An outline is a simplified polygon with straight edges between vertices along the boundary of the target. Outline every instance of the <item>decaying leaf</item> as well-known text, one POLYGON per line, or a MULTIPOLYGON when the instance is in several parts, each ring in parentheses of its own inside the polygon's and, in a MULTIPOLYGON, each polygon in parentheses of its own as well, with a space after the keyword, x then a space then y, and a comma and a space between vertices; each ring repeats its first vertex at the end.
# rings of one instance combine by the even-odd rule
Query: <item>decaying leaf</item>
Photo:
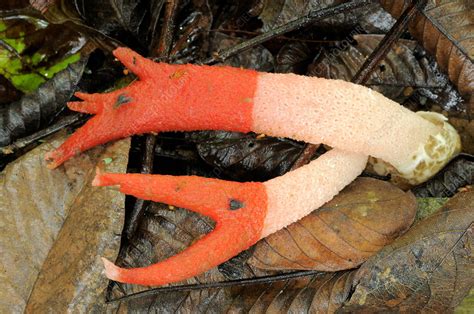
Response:
MULTIPOLYGON (((450 80, 457 86, 460 93, 474 106, 474 47, 472 35, 474 32, 474 27, 473 2, 469 0, 442 0, 438 1, 428 1, 424 11, 418 15, 410 24, 410 32, 422 43, 426 50, 436 57, 437 62, 442 70, 449 75, 450 80)), ((380 0, 382 6, 395 17, 399 17, 405 8, 409 5, 409 1, 394 1, 380 0)), ((474 108, 470 108, 471 112, 474 108)))
POLYGON ((406 193, 387 182, 369 178, 358 178, 332 200, 302 219, 258 242, 253 255, 249 260, 250 264, 259 268, 272 270, 293 269, 313 269, 323 271, 333 271, 354 268, 388 244, 408 229, 414 219, 416 211, 416 201, 411 193, 406 193))
POLYGON ((0 147, 10 145, 14 140, 23 136, 31 134, 50 123, 65 107, 67 101, 71 98, 82 75, 84 69, 87 62, 87 57, 82 60, 70 65, 64 70, 55 75, 52 79, 43 84, 34 92, 24 95, 20 100, 0 108, 0 147))
POLYGON ((174 59, 178 59, 183 63, 193 62, 191 60, 204 60, 207 56, 209 45, 209 38, 213 20, 213 15, 208 1, 193 1, 188 4, 192 7, 192 13, 185 16, 183 21, 181 21, 177 28, 176 41, 171 49, 170 56, 174 59))
MULTIPOLYGON (((416 51, 417 45, 415 41, 409 40, 398 40, 384 59, 370 76, 365 85, 384 94, 385 96, 400 102, 406 99, 418 90, 439 103, 439 93, 453 93, 448 80, 441 75, 425 58, 420 58, 416 51)), ((309 68, 308 75, 324 77, 332 79, 341 79, 349 81, 353 78, 366 59, 376 48, 382 39, 384 35, 355 35, 353 39, 348 40, 333 48, 325 49, 309 68)), ((450 98, 444 97, 451 107, 456 105, 450 98)), ((445 103, 441 103, 440 107, 445 107, 445 103)))
POLYGON ((31 5, 38 10, 42 12, 44 17, 50 22, 56 24, 66 24, 84 33, 97 44, 107 50, 112 49, 118 45, 124 45, 124 43, 130 46, 146 47, 147 41, 152 40, 147 35, 159 36, 154 33, 159 15, 164 2, 163 0, 144 1, 140 0, 119 1, 115 0, 88 1, 78 0, 68 1, 50 0, 31 0, 31 5))
MULTIPOLYGON (((246 50, 225 60, 224 64, 233 66, 246 68, 264 72, 271 72, 274 67, 274 59, 270 51, 261 45, 260 45, 250 49, 246 50)), ((216 32, 211 38, 210 49, 213 53, 233 46, 242 42, 244 39, 229 36, 220 32, 216 32)))
POLYGON ((245 134, 232 132, 214 131, 194 132, 191 138, 197 143, 197 150, 201 158, 210 165, 219 169, 220 173, 224 174, 228 177, 238 180, 266 180, 289 171, 294 162, 298 157, 303 149, 303 145, 295 141, 270 137, 259 137, 253 133, 245 134))
POLYGON ((414 226, 404 235, 392 244, 386 247, 378 254, 362 265, 354 278, 354 292, 342 310, 349 312, 435 312, 444 313, 452 311, 455 306, 459 304, 474 284, 474 260, 472 251, 473 243, 474 219, 474 190, 456 195, 437 212, 414 226))
POLYGON ((158 289, 147 295, 110 304, 108 310, 125 311, 133 309, 135 311, 153 311, 161 313, 257 313, 334 313, 350 295, 351 283, 354 274, 353 270, 345 272, 312 274, 308 275, 290 274, 278 276, 272 276, 255 280, 243 281, 235 281, 230 285, 226 285, 217 283, 215 287, 208 287, 204 285, 196 285, 192 289, 174 290, 162 290, 158 289))
MULTIPOLYGON (((309 13, 346 2, 339 0, 311 0, 307 1, 293 0, 263 0, 255 2, 261 7, 259 10, 259 17, 263 24, 262 31, 269 31, 277 27, 309 14, 309 13)), ((378 3, 367 3, 360 7, 322 20, 316 21, 313 25, 314 29, 327 29, 330 31, 338 30, 342 31, 346 29, 351 28, 357 25, 361 25, 365 28, 371 31, 375 30, 379 31, 382 30, 386 31, 394 21, 390 19, 383 24, 374 20, 381 17, 377 15, 383 14, 378 3)))
POLYGON ((119 245, 123 214, 124 195, 114 190, 93 188, 90 184, 95 172, 95 167, 102 164, 102 160, 107 157, 113 158, 113 162, 105 166, 108 171, 124 172, 127 162, 129 140, 116 142, 106 147, 98 147, 73 159, 60 168, 53 170, 47 169, 43 154, 53 149, 65 140, 66 134, 51 139, 8 165, 0 174, 0 267, 0 276, 3 287, 0 291, 0 312, 22 312, 26 309, 29 313, 50 312, 65 312, 68 308, 83 311, 91 308, 103 300, 102 293, 106 286, 108 280, 103 276, 100 256, 114 257, 119 245))
POLYGON ((465 154, 461 154, 454 159, 444 168, 432 178, 428 181, 412 189, 412 192, 418 197, 451 197, 457 193, 459 188, 474 184, 474 156, 465 154))
POLYGON ((449 118, 449 122, 454 126, 460 135, 462 144, 463 151, 470 154, 474 154, 474 119, 468 115, 464 117, 456 117, 454 116, 449 118))

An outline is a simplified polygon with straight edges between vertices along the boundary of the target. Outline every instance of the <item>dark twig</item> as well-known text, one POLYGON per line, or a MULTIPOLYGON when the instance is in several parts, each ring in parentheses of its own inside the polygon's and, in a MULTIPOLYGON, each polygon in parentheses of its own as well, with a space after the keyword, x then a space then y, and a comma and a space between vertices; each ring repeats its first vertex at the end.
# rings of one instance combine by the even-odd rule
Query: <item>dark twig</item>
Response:
POLYGON ((352 1, 311 12, 307 15, 294 20, 276 28, 266 33, 262 34, 222 51, 218 51, 211 57, 203 61, 202 64, 213 64, 224 60, 243 51, 265 42, 280 35, 296 30, 309 25, 317 21, 328 17, 333 16, 348 10, 354 9, 363 5, 370 3, 372 1, 364 0, 354 0, 352 1))
MULTIPOLYGON (((400 37, 406 29, 409 23, 415 16, 418 11, 423 9, 426 4, 426 0, 417 0, 408 6, 398 20, 380 42, 379 44, 369 56, 352 79, 351 82, 358 84, 364 84, 381 60, 383 60, 393 45, 400 37)), ((313 153, 317 150, 317 146, 310 144, 306 144, 305 148, 291 169, 295 169, 306 164, 311 160, 313 153)))
POLYGON ((78 113, 74 113, 60 120, 56 123, 48 127, 30 135, 26 137, 19 139, 13 143, 7 146, 0 148, 0 155, 14 154, 16 152, 32 144, 37 141, 42 139, 64 128, 72 125, 78 122, 82 122, 86 121, 89 117, 85 115, 78 113))
POLYGON ((409 5, 397 21, 366 60, 357 73, 356 73, 351 81, 357 84, 365 84, 369 77, 381 60, 383 60, 392 47, 392 46, 400 37, 405 31, 409 23, 415 16, 418 11, 423 9, 426 4, 426 0, 416 0, 409 5))
MULTIPOLYGON (((168 61, 173 39, 173 34, 175 26, 174 21, 178 5, 178 0, 172 0, 166 3, 164 20, 161 35, 157 47, 153 44, 150 57, 157 57, 164 58, 165 61, 168 61)), ((133 238, 143 213, 149 202, 142 199, 136 199, 134 205, 124 226, 124 235, 129 240, 133 238)), ((157 140, 155 134, 146 135, 144 155, 140 173, 144 174, 151 174, 153 171, 154 153, 157 140)))
POLYGON ((301 277, 317 275, 321 271, 312 270, 307 271, 300 271, 278 275, 269 276, 246 279, 234 280, 201 284, 187 285, 173 286, 160 288, 156 288, 131 294, 107 301, 107 303, 113 303, 121 301, 128 301, 134 299, 155 295, 159 293, 166 293, 182 291, 189 291, 207 289, 218 289, 237 285, 240 286, 244 286, 258 284, 265 284, 278 281, 282 281, 301 277))

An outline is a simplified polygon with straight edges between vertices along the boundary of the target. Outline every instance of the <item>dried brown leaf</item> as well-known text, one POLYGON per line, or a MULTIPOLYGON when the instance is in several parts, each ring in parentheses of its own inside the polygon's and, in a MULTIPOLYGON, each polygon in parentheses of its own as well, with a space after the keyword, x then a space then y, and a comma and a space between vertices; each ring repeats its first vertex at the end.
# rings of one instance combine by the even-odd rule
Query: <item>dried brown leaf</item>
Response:
POLYGON ((182 291, 164 291, 157 290, 152 294, 138 298, 125 300, 121 303, 112 303, 108 309, 111 311, 124 312, 131 309, 138 312, 177 313, 305 313, 314 313, 325 312, 332 313, 337 310, 350 295, 354 271, 313 274, 293 277, 296 274, 267 278, 253 282, 236 282, 235 285, 209 288, 204 286, 182 291))
POLYGON ((359 265, 409 228, 414 219, 416 211, 416 200, 410 192, 406 193, 387 182, 369 178, 358 178, 331 201, 299 221, 258 242, 249 263, 255 267, 271 270, 294 269, 312 269, 324 271, 334 271, 353 268, 359 265))
MULTIPOLYGON (((423 45, 428 52, 435 56, 440 68, 448 74, 451 81, 457 86, 459 91, 470 103, 471 108, 469 108, 472 112, 474 104, 474 41, 472 37, 474 30, 473 2, 470 0, 441 0, 437 1, 429 1, 423 12, 417 15, 410 25, 410 31, 423 45)), ((381 0, 382 6, 395 17, 399 17, 410 1, 395 1, 381 0)))
POLYGON ((55 170, 47 170, 43 155, 65 140, 66 134, 55 137, 8 165, 0 175, 0 243, 1 247, 0 262, 1 271, 0 276, 3 288, 0 292, 0 312, 23 312, 24 308, 29 312, 65 312, 68 308, 86 310, 103 301, 99 298, 108 281, 103 275, 100 256, 113 257, 119 245, 123 214, 124 195, 113 190, 92 188, 90 184, 94 174, 96 165, 101 164, 104 157, 112 157, 114 161, 107 166, 107 170, 124 172, 127 162, 129 139, 111 144, 107 148, 99 147, 81 155, 55 170))
POLYGON ((407 233, 362 265, 355 277, 353 294, 343 309, 348 312, 410 312, 414 313, 427 312, 447 313, 453 310, 474 285, 474 258, 472 253, 474 224, 474 191, 457 194, 436 213, 423 220, 410 229, 407 233))

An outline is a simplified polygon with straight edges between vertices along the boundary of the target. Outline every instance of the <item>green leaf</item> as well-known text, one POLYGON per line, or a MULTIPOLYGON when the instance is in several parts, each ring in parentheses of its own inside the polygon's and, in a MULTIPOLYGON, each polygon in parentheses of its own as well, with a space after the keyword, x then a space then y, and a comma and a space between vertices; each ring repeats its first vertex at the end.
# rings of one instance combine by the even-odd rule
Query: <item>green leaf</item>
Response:
POLYGON ((72 63, 77 62, 80 58, 78 51, 85 41, 79 39, 78 34, 62 26, 56 25, 49 25, 46 21, 30 17, 18 16, 16 17, 10 17, 0 20, 0 75, 4 76, 17 89, 26 93, 36 90, 39 86, 72 63))

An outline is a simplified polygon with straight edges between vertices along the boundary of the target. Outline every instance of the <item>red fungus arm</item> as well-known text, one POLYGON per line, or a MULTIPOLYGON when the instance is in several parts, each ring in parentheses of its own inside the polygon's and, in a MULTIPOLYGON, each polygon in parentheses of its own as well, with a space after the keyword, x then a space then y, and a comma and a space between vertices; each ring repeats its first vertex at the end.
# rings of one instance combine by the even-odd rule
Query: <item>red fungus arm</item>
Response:
POLYGON ((94 179, 93 184, 97 186, 119 185, 122 192, 144 199, 162 202, 185 208, 210 217, 216 221, 216 228, 210 233, 182 252, 159 263, 144 268, 122 269, 105 260, 106 274, 109 278, 117 281, 145 285, 160 285, 178 281, 195 276, 214 267, 231 258, 257 242, 261 237, 267 210, 267 197, 265 186, 261 183, 242 183, 191 176, 177 176, 130 174, 99 174, 94 179))
POLYGON ((139 80, 122 89, 107 94, 93 94, 75 93, 83 102, 69 102, 69 109, 95 115, 60 147, 45 157, 50 161, 49 167, 54 168, 76 154, 95 146, 113 140, 136 134, 165 131, 222 130, 249 132, 252 126, 253 98, 256 90, 257 72, 231 67, 217 67, 189 65, 171 65, 163 63, 156 63, 141 56, 127 48, 119 48, 114 51, 114 55, 133 72, 138 76, 139 80))

